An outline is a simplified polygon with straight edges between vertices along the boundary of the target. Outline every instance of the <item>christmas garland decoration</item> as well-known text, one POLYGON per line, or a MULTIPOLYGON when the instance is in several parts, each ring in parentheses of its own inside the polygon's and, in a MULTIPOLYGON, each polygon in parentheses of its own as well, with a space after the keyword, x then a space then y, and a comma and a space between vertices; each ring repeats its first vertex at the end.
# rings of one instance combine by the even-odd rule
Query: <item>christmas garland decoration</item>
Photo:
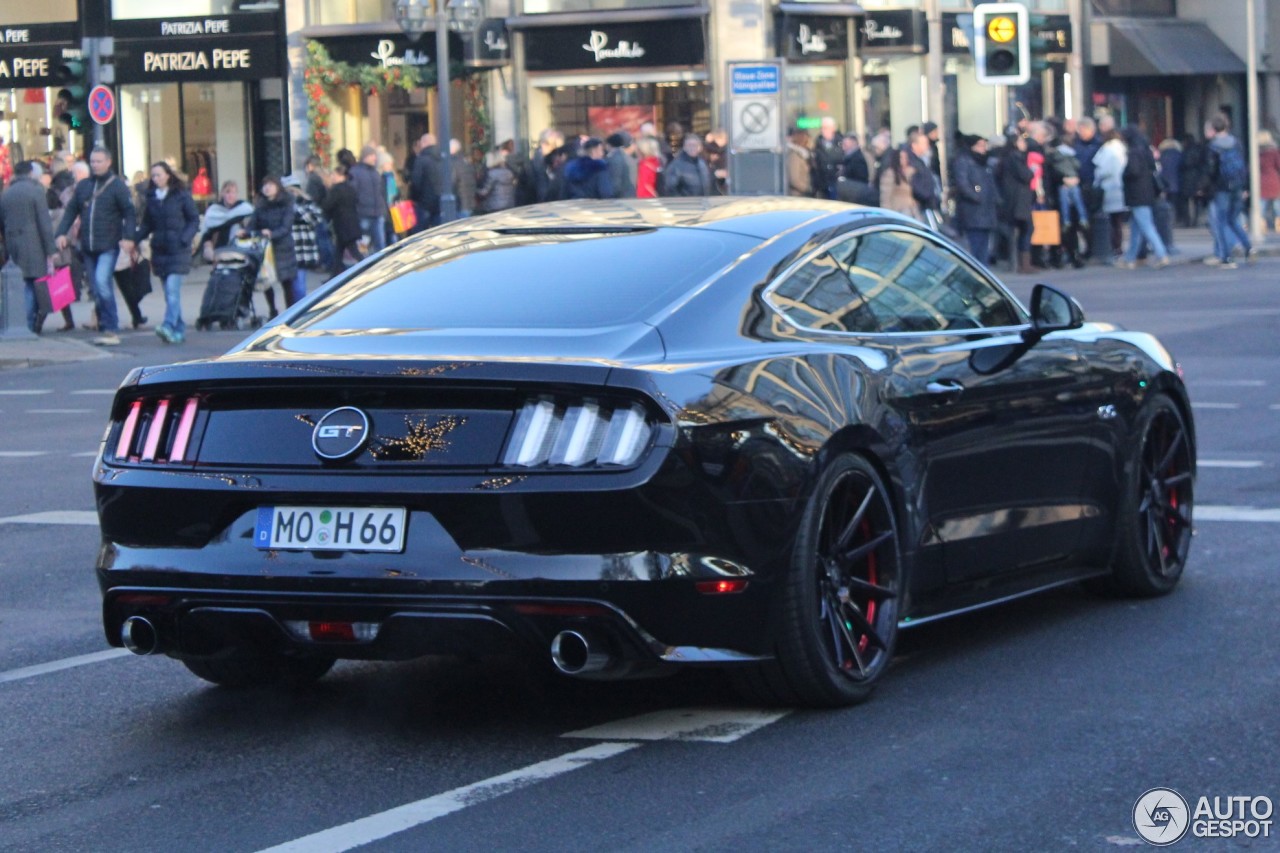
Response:
MULTIPOLYGON (((386 67, 370 64, 353 64, 333 60, 323 45, 316 40, 308 40, 306 62, 303 73, 307 102, 307 114, 310 130, 310 149, 328 167, 331 161, 332 137, 330 133, 331 106, 327 102, 327 92, 338 88, 356 86, 371 95, 378 95, 396 87, 407 91, 436 85, 437 71, 435 64, 422 66, 404 65, 386 67)), ((462 83, 466 106, 465 119, 465 134, 473 143, 488 146, 489 122, 487 92, 479 77, 470 73, 462 64, 454 62, 450 69, 451 79, 462 83)))

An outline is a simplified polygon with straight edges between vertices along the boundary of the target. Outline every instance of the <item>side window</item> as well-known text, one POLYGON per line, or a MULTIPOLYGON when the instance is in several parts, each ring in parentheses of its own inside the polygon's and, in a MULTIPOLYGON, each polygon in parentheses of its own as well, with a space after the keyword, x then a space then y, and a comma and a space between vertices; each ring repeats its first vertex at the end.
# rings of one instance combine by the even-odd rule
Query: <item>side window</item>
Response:
POLYGON ((924 237, 905 231, 873 231, 847 239, 798 268, 770 294, 770 301, 796 325, 814 330, 856 333, 899 332, 932 332, 1019 325, 1023 321, 1013 303, 957 254, 924 237))
POLYGON ((834 247, 829 253, 848 273, 853 287, 863 295, 880 332, 929 332, 1018 325, 1022 320, 1013 303, 957 254, 925 237, 904 231, 876 231, 867 233, 834 247))

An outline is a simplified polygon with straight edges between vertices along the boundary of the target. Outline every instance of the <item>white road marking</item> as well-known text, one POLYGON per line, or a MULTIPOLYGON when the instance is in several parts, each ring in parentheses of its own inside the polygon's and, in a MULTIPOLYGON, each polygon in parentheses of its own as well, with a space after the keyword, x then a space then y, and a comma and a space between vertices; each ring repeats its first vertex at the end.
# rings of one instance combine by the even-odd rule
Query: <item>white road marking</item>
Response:
POLYGON ((642 741, 665 740, 703 741, 721 743, 731 743, 786 716, 790 711, 771 711, 744 709, 689 708, 663 710, 564 734, 562 737, 607 740, 631 740, 642 741))
POLYGON ((69 392, 73 395, 112 395, 116 394, 116 389, 83 389, 69 392))
POLYGON ((46 663, 0 673, 0 683, 14 682, 68 669, 88 665, 130 655, 131 653, 124 649, 113 648, 104 651, 72 657, 46 663))
POLYGON ((1202 385, 1226 387, 1264 387, 1268 384, 1266 380, 1230 379, 1204 379, 1195 381, 1191 384, 1198 386, 1202 385))
POLYGON ((1273 411, 1280 411, 1280 404, 1272 404, 1268 407, 1273 411))
POLYGON ((1220 468, 1249 469, 1264 467, 1266 463, 1262 461, 1254 460, 1197 460, 1197 467, 1220 468))
POLYGON ((0 524, 31 524, 74 525, 97 526, 99 522, 96 511, 46 511, 22 515, 0 518, 0 524))
POLYGON ((1221 521, 1267 523, 1280 523, 1280 509, 1270 508, 1258 508, 1247 506, 1213 505, 1199 505, 1194 508, 1193 517, 1196 522, 1207 521, 1221 521))
POLYGON ((89 414, 93 412, 93 409, 79 408, 51 408, 49 409, 33 409, 27 410, 27 414, 54 415, 89 414))
POLYGON ((34 396, 51 394, 53 390, 45 389, 39 390, 0 390, 0 396, 34 396))
POLYGON ((0 458, 27 458, 47 455, 50 451, 0 451, 0 458))
POLYGON ((639 743, 601 743, 434 796, 404 805, 267 849, 261 853, 316 853, 347 851, 424 824, 457 811, 504 795, 636 748, 639 743))
POLYGON ((1204 402, 1192 402, 1193 409, 1218 410, 1235 410, 1240 408, 1240 404, 1236 403, 1204 402))
POLYGON ((96 458, 98 454, 98 451, 88 451, 84 452, 79 452, 70 455, 74 458, 96 458))

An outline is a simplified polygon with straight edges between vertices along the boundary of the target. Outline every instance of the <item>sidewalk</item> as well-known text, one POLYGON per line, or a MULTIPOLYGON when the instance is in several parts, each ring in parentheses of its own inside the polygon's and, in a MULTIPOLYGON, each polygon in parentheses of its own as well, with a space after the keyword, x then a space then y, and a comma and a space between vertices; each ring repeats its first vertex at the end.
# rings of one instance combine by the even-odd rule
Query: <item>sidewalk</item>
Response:
MULTIPOLYGON (((73 332, 60 332, 63 322, 60 314, 51 315, 45 322, 43 333, 35 339, 10 339, 0 336, 0 370, 110 358, 117 347, 96 346, 90 341, 99 334, 85 329, 83 325, 92 321, 93 303, 86 292, 81 301, 72 303, 71 308, 77 327, 73 332)), ((182 290, 182 312, 188 338, 216 335, 225 341, 225 349, 229 349, 248 333, 195 331, 195 321, 199 317, 202 297, 213 266, 201 263, 186 277, 182 290)), ((152 278, 153 291, 140 302, 141 311, 148 321, 144 330, 131 331, 128 311, 117 290, 117 307, 120 315, 122 343, 128 344, 132 335, 145 335, 156 341, 155 328, 163 319, 165 311, 163 288, 159 280, 152 278)), ((327 278, 327 274, 308 271, 308 291, 315 289, 327 278)), ((259 293, 255 298, 255 305, 261 317, 266 318, 266 302, 259 293)), ((168 347, 172 360, 185 358, 183 346, 168 347)), ((277 308, 284 309, 282 293, 276 288, 277 308)))
MULTIPOLYGON (((97 334, 80 328, 92 315, 92 301, 79 301, 71 306, 78 328, 74 331, 60 334, 61 317, 55 314, 46 321, 44 333, 37 339, 17 340, 0 338, 0 370, 112 357, 113 347, 98 347, 89 342, 97 334)), ((194 268, 185 280, 182 294, 183 316, 187 324, 187 339, 205 335, 217 335, 225 339, 227 349, 243 337, 237 332, 198 332, 193 328, 212 266, 203 264, 194 268)), ((1212 253, 1212 240, 1207 227, 1175 229, 1173 250, 1169 256, 1173 264, 1199 263, 1212 253)), ((148 317, 147 329, 137 333, 122 328, 123 339, 127 342, 130 334, 144 334, 154 337, 154 327, 162 320, 164 313, 164 298, 159 282, 153 279, 153 291, 141 303, 142 312, 148 317)), ((1275 235, 1255 248, 1258 256, 1280 255, 1280 240, 1275 235)), ((315 289, 328 277, 322 272, 308 271, 308 291, 315 289)), ((996 275, 1013 281, 1029 279, 997 268, 996 275)), ((124 326, 128 326, 128 314, 117 292, 117 301, 124 326)), ((183 359, 183 347, 171 347, 173 360, 183 359)), ((265 318, 265 303, 259 294, 254 302, 265 318)), ((1092 268, 1110 271, 1108 266, 1096 264, 1092 268)), ((283 307, 282 296, 277 289, 278 306, 283 307)), ((1043 277, 1043 270, 1033 274, 1043 277)), ((1111 274, 1123 274, 1118 269, 1111 274)))

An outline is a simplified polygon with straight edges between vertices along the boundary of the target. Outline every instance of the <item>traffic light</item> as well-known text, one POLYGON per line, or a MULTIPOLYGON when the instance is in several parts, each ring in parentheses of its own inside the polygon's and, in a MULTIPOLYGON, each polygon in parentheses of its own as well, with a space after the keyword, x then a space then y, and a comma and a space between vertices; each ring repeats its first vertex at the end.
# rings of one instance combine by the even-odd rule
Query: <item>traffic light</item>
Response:
POLYGON ((87 70, 83 61, 78 59, 64 60, 56 69, 56 76, 62 86, 56 94, 55 105, 58 119, 71 130, 80 132, 88 125, 87 96, 88 87, 86 76, 87 70))
POLYGON ((1022 85, 1029 81, 1031 69, 1030 44, 1030 33, 1027 8, 1019 3, 981 3, 974 8, 974 52, 977 69, 977 82, 989 85, 1022 85))

